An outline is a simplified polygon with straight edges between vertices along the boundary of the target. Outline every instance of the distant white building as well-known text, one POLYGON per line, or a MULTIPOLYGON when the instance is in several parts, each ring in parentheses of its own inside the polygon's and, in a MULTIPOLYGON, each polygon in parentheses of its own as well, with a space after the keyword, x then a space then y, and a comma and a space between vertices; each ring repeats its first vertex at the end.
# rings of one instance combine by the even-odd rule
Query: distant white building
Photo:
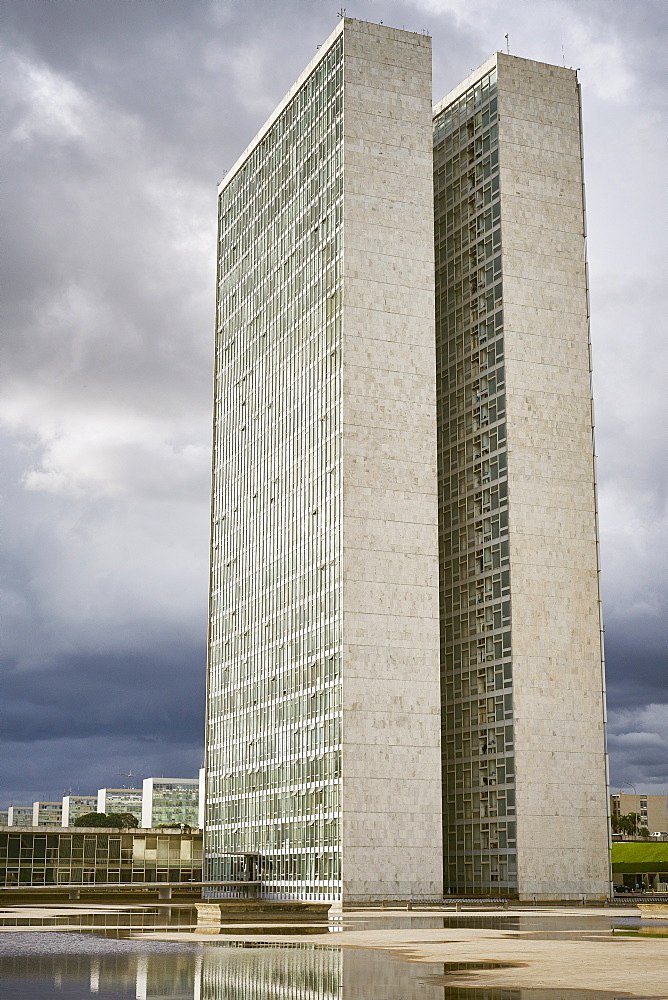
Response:
POLYGON ((61 826, 62 822, 62 802, 56 802, 34 801, 32 808, 32 826, 61 826))
POLYGON ((203 830, 204 829, 206 809, 206 772, 203 766, 199 771, 199 790, 198 813, 198 827, 203 830))
POLYGON ((15 806, 11 805, 8 810, 8 826, 32 827, 33 823, 33 806, 15 806))
POLYGON ((97 812, 106 814, 115 813, 131 813, 140 824, 142 820, 142 804, 143 796, 142 789, 122 788, 102 788, 98 790, 97 803, 97 812))
POLYGON ((84 814, 97 811, 98 800, 97 795, 93 796, 67 795, 63 797, 62 806, 62 826, 67 827, 72 826, 77 818, 84 814))
POLYGON ((149 828, 169 823, 177 826, 184 824, 194 827, 199 826, 200 798, 200 778, 189 779, 185 778, 148 778, 143 780, 143 799, 141 815, 141 828, 149 828))

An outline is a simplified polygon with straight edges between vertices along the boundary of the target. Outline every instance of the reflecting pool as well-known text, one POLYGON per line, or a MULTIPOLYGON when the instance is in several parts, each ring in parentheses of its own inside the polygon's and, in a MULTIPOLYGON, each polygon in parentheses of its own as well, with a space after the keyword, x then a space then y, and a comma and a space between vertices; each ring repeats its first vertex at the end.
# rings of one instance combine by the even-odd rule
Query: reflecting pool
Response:
MULTIPOLYGON (((625 994, 591 990, 470 988, 457 985, 457 973, 471 969, 498 968, 500 963, 451 962, 427 963, 404 960, 386 951, 336 945, 336 930, 466 927, 487 928, 546 939, 605 934, 609 937, 613 928, 621 935, 641 931, 640 920, 635 917, 522 915, 417 914, 408 916, 358 911, 335 920, 299 925, 262 916, 249 928, 247 918, 235 925, 205 927, 195 906, 19 907, 0 911, 0 997, 4 1000, 291 1000, 621 1000, 625 994), (263 942, 262 935, 297 934, 296 927, 311 934, 318 930, 323 936, 320 945, 309 941, 263 942), (180 936, 178 941, 147 940, 143 935, 168 932, 180 936), (254 940, 233 940, 235 929, 239 936, 254 933, 254 940), (203 932, 212 935, 205 941, 192 939, 203 932)), ((662 920, 660 931, 668 929, 662 920)))

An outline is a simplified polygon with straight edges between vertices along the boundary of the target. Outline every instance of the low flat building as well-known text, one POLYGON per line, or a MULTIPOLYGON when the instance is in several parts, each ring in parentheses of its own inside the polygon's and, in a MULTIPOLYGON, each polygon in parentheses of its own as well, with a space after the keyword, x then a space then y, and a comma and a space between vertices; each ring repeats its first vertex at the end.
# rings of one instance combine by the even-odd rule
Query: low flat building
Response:
POLYGON ((62 807, 62 827, 72 827, 76 819, 80 816, 90 812, 97 812, 98 802, 97 795, 93 796, 70 795, 63 796, 62 807))
POLYGON ((668 843, 654 843, 633 841, 613 843, 611 849, 613 883, 624 885, 635 891, 658 892, 668 892, 668 843))
POLYGON ((138 824, 142 824, 142 798, 143 794, 141 789, 125 788, 102 788, 98 790, 97 803, 97 812, 106 814, 117 813, 129 813, 137 819, 138 824))
POLYGON ((33 806, 17 806, 11 805, 8 810, 8 821, 7 825, 10 827, 23 826, 33 826, 33 806))
POLYGON ((2 810, 0 813, 0 827, 6 827, 8 824, 8 810, 2 810))
POLYGON ((67 830, 54 826, 37 830, 30 828, 0 830, 0 888, 16 887, 111 884, 168 882, 173 883, 202 881, 202 833, 144 830, 122 831, 110 828, 82 828, 67 830))
POLYGON ((199 812, 200 784, 199 778, 153 778, 143 780, 143 799, 141 811, 141 825, 146 828, 169 824, 177 826, 185 825, 193 827, 199 827, 199 812))
POLYGON ((62 802, 56 802, 34 801, 32 808, 33 811, 32 820, 32 826, 50 826, 62 824, 62 802))

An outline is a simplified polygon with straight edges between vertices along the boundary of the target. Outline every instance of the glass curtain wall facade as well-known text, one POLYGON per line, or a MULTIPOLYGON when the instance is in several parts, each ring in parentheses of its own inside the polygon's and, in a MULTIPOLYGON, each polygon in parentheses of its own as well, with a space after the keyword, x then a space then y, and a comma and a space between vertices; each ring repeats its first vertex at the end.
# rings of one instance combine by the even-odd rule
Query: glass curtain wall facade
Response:
POLYGON ((90 812, 97 812, 98 800, 97 796, 77 796, 69 795, 63 797, 62 810, 62 823, 63 827, 73 826, 76 819, 80 816, 90 812))
POLYGON ((105 788, 98 790, 97 807, 97 812, 106 814, 117 813, 128 813, 134 816, 140 825, 142 821, 142 789, 117 789, 105 788))
POLYGON ((33 806, 10 806, 8 810, 8 825, 18 827, 29 827, 33 825, 33 806))
POLYGON ((200 881, 202 869, 202 836, 195 834, 112 833, 88 830, 77 833, 46 831, 42 833, 8 831, 0 833, 0 887, 66 884, 94 884, 167 881, 174 882, 200 881))
POLYGON ((145 827, 154 827, 165 824, 198 826, 199 796, 199 779, 144 779, 141 818, 141 825, 145 827))
POLYGON ((296 892, 304 899, 326 899, 340 895, 341 653, 341 408, 342 38, 338 39, 278 114, 269 129, 219 192, 219 215, 207 734, 207 878, 225 879, 231 870, 227 852, 259 852, 266 895, 296 892))
POLYGON ((297 943, 290 944, 284 943, 279 948, 271 946, 227 952, 219 948, 206 950, 201 972, 201 1000, 216 1000, 221 997, 237 997, 241 1000, 265 1000, 268 996, 279 1000, 337 1000, 341 995, 340 991, 343 980, 343 959, 340 949, 311 947, 297 943))
POLYGON ((503 308, 496 72, 495 68, 434 118, 434 146, 437 379, 442 660, 442 738, 444 806, 444 884, 453 891, 467 893, 485 891, 512 893, 517 889, 506 431, 503 308))
POLYGON ((62 802, 46 802, 38 801, 33 803, 33 813, 32 826, 62 825, 62 802))

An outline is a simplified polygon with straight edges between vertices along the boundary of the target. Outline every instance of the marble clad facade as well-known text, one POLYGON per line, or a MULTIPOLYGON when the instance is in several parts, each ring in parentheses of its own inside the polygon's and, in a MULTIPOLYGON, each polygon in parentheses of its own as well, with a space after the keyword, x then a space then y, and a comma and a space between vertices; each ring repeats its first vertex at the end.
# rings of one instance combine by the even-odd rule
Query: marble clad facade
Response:
POLYGON ((518 887, 524 898, 604 896, 609 882, 607 771, 604 724, 605 707, 595 479, 580 97, 575 71, 498 55, 499 129, 507 391, 511 599, 513 623, 513 674, 518 826, 518 887))
POLYGON ((606 786, 578 90, 575 73, 498 55, 431 112, 431 40, 426 36, 345 18, 220 185, 207 720, 206 869, 210 878, 227 877, 225 852, 256 851, 267 895, 326 900, 435 899, 446 889, 541 896, 606 895, 606 786))
POLYGON ((575 72, 498 53, 435 108, 435 172, 437 332, 444 694, 443 741, 446 883, 463 892, 495 890, 542 898, 605 897, 609 882, 603 680, 579 89, 575 72))

